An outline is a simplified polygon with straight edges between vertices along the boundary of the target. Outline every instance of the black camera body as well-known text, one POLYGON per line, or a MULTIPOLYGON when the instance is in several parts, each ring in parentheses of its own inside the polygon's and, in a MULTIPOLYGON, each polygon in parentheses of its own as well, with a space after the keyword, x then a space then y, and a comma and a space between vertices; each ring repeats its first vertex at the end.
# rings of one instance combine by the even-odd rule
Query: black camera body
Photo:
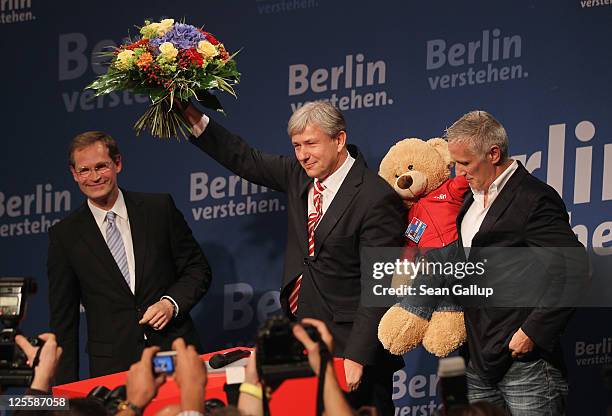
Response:
MULTIPOLYGON (((287 317, 275 316, 266 321, 258 331, 256 343, 257 350, 256 361, 259 377, 268 385, 279 383, 287 379, 313 376, 314 374, 309 365, 304 346, 294 336, 292 330, 293 324, 287 317)), ((302 325, 313 342, 320 342, 320 335, 315 327, 308 325, 302 325)))
MULTIPOLYGON (((18 327, 25 314, 27 302, 27 297, 37 291, 36 283, 32 278, 22 277, 1 277, 0 282, 0 319, 4 327, 0 333, 0 385, 4 387, 30 386, 34 373, 33 368, 28 365, 26 355, 15 343, 15 336, 20 333, 18 327)), ((33 346, 41 346, 44 342, 38 338, 27 338, 33 346)))
MULTIPOLYGON (((32 381, 34 373, 33 368, 28 365, 25 353, 16 345, 15 341, 16 331, 12 329, 4 329, 0 334, 0 385, 5 386, 29 386, 32 381)), ((28 341, 34 346, 42 346, 44 342, 40 339, 35 337, 27 337, 28 341)))
POLYGON ((120 402, 126 400, 126 385, 121 385, 116 387, 112 390, 104 386, 97 386, 88 393, 87 398, 97 401, 100 404, 107 410, 108 414, 114 414, 117 412, 117 408, 120 402))

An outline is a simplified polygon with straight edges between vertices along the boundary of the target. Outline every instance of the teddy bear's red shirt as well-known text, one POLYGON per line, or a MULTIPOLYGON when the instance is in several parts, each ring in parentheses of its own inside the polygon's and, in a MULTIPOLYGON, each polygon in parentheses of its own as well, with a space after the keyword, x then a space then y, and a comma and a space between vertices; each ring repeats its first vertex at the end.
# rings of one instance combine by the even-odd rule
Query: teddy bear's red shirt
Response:
POLYGON ((406 245, 410 247, 435 248, 443 247, 458 239, 456 224, 456 219, 469 186, 464 176, 457 176, 446 181, 439 187, 422 198, 409 209, 408 216, 408 231, 412 230, 411 237, 406 234, 406 245))

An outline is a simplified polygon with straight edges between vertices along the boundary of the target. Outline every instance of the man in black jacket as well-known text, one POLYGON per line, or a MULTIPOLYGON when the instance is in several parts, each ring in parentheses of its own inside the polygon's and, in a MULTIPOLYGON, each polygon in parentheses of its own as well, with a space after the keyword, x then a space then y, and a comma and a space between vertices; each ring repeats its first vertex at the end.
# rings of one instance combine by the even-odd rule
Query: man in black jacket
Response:
POLYGON ((123 167, 121 156, 113 138, 102 132, 87 132, 74 137, 69 150, 71 174, 88 200, 83 205, 49 230, 48 274, 51 327, 63 351, 56 378, 59 384, 78 380, 79 366, 79 303, 85 308, 88 332, 87 349, 89 355, 91 377, 127 370, 133 362, 138 361, 145 346, 156 345, 168 350, 176 337, 183 337, 187 343, 199 346, 199 340, 189 312, 207 291, 211 281, 211 272, 206 259, 183 217, 176 207, 170 195, 137 193, 119 189, 117 178, 123 167))
MULTIPOLYGON (((511 247, 552 248, 567 247, 582 248, 570 227, 565 205, 554 189, 528 173, 521 163, 508 158, 508 139, 504 128, 493 116, 483 111, 473 111, 460 118, 447 131, 450 154, 455 162, 457 175, 465 175, 471 188, 457 217, 457 227, 463 247, 470 248, 468 260, 477 262, 485 247, 505 247, 504 257, 510 269, 506 274, 504 284, 518 293, 514 307, 505 308, 485 307, 468 307, 465 312, 469 351, 468 377, 469 397, 471 401, 486 400, 506 408, 514 415, 558 415, 564 412, 567 389, 560 347, 560 336, 572 312, 572 308, 550 308, 551 305, 521 304, 529 295, 530 287, 517 287, 519 279, 535 276, 523 276, 527 259, 518 257, 511 247)), ((533 283, 561 293, 563 281, 537 282, 535 277, 533 283)))
POLYGON ((288 131, 296 157, 266 154, 250 147, 247 143, 189 105, 184 114, 194 127, 194 144, 231 171, 252 182, 288 194, 288 234, 280 298, 283 311, 293 319, 312 318, 324 321, 329 328, 336 343, 336 355, 344 358, 344 367, 353 405, 377 404, 381 414, 393 414, 392 389, 392 373, 403 366, 403 360, 387 353, 377 339, 377 326, 386 309, 366 307, 360 302, 361 290, 360 249, 365 247, 403 246, 403 233, 406 227, 403 204, 397 195, 382 178, 367 168, 363 157, 356 146, 347 145, 346 125, 343 115, 329 103, 315 102, 306 104, 294 113, 288 123, 288 131))

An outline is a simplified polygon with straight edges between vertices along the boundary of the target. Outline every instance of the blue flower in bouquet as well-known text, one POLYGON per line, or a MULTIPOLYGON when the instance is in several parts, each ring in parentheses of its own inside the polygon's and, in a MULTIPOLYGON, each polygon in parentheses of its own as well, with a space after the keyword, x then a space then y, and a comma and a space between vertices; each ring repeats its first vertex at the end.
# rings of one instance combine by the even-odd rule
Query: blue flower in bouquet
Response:
POLYGON ((175 23, 170 31, 160 37, 151 40, 151 45, 158 47, 165 42, 171 42, 176 47, 180 49, 187 49, 196 47, 199 41, 207 39, 203 33, 202 33, 194 26, 182 23, 175 23))

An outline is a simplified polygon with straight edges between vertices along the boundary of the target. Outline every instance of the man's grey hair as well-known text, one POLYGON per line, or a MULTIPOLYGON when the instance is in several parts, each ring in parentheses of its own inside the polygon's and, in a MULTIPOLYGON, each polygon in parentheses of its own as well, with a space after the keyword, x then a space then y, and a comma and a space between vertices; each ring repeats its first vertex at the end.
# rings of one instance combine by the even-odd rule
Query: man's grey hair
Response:
POLYGON ((328 102, 320 101, 310 102, 305 104, 293 113, 288 122, 287 132, 290 137, 294 135, 302 133, 306 128, 308 124, 313 124, 320 128, 328 135, 333 138, 337 136, 342 131, 346 131, 346 123, 343 115, 338 109, 328 102))
POLYGON ((500 161, 503 162, 508 158, 508 139, 507 134, 502 124, 486 111, 475 110, 468 113, 459 118, 453 125, 446 129, 446 137, 449 143, 466 143, 472 152, 477 155, 483 156, 490 150, 491 146, 496 145, 500 148, 500 161))

